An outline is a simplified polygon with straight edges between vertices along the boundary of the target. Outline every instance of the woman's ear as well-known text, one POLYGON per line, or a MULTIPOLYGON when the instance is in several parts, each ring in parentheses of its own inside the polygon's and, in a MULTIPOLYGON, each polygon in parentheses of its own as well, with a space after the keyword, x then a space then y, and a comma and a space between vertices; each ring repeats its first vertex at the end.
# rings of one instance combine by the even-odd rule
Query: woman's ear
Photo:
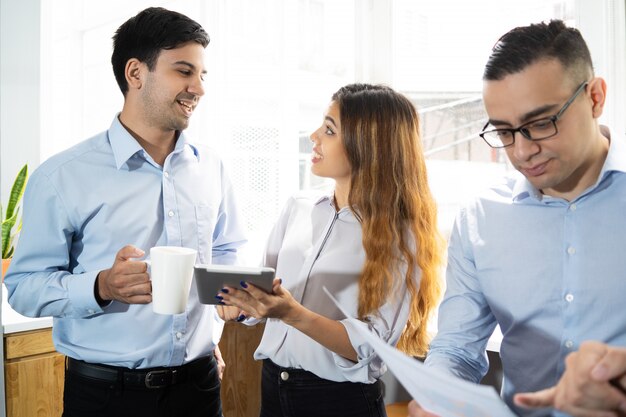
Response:
POLYGON ((606 94, 607 88, 606 83, 604 79, 599 77, 595 77, 590 81, 588 86, 592 103, 592 113, 593 117, 597 119, 602 115, 605 102, 606 98, 606 94))
POLYGON ((127 61, 125 68, 125 77, 129 87, 129 90, 134 89, 141 89, 143 82, 143 73, 145 65, 136 58, 132 58, 127 61))

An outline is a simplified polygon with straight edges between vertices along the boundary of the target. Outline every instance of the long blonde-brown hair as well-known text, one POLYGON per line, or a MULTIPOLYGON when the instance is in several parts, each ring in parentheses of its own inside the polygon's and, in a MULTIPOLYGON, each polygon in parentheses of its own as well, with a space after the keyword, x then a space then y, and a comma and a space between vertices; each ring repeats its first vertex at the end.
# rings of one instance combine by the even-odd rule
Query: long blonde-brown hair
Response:
POLYGON ((366 261, 359 280, 359 295, 358 312, 360 319, 374 313, 383 305, 394 287, 394 278, 402 267, 407 267, 404 279, 411 296, 409 319, 398 343, 398 348, 411 355, 425 356, 429 342, 427 323, 441 296, 440 268, 442 264, 442 239, 438 231, 436 206, 428 185, 426 167, 419 131, 419 119, 414 106, 406 97, 385 86, 364 84, 351 84, 339 89, 332 98, 340 108, 340 128, 347 155, 352 168, 348 204, 361 223, 363 232, 362 242, 366 253, 366 261), (418 287, 414 279, 417 267, 421 273, 418 287))

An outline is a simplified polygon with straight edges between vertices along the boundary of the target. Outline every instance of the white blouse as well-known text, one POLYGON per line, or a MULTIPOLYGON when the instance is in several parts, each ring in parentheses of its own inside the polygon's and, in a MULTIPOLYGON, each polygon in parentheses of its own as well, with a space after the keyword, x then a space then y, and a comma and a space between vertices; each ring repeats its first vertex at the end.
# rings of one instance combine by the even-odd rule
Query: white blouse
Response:
MULTIPOLYGON (((356 318, 358 306, 358 278, 364 265, 365 253, 362 244, 362 228, 348 207, 336 212, 332 197, 325 196, 316 200, 309 197, 292 197, 287 203, 269 238, 265 256, 265 265, 276 269, 276 276, 282 279, 283 284, 303 306, 328 318, 341 321, 358 356, 358 363, 353 362, 329 350, 306 335, 277 319, 268 319, 261 342, 254 355, 255 359, 270 359, 280 366, 304 369, 328 380, 373 383, 386 371, 386 367, 367 343, 355 331, 355 318, 346 318, 323 291, 324 286, 338 299, 344 309, 356 318)), ((398 283, 387 301, 376 314, 368 317, 368 326, 388 343, 395 346, 406 324, 409 310, 409 295, 402 275, 397 277, 398 283)), ((406 268, 400 268, 400 272, 405 273, 406 268)), ((416 281, 420 272, 416 272, 416 281)))

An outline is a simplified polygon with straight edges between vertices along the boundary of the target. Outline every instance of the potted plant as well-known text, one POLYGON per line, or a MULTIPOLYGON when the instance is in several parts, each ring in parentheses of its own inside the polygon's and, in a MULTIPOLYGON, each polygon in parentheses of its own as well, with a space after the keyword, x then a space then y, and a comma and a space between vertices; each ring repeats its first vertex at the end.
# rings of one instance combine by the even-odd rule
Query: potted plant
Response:
POLYGON ((22 223, 20 213, 20 203, 25 189, 28 176, 28 167, 26 163, 18 173, 12 185, 8 203, 6 207, 6 211, 3 213, 2 205, 0 205, 0 217, 2 220, 1 237, 2 235, 2 278, 3 278, 14 251, 13 240, 21 229, 22 223))

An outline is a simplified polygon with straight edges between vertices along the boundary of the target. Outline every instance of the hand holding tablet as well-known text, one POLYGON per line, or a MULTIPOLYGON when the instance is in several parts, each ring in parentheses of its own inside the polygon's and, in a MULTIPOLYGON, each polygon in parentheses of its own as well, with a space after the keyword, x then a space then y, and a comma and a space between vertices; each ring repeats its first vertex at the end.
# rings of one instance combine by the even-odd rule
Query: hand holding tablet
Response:
POLYGON ((244 281, 268 292, 272 292, 272 285, 275 273, 274 269, 266 267, 248 267, 228 265, 198 265, 194 268, 195 280, 200 302, 204 304, 217 304, 218 300, 214 296, 226 286, 233 287, 240 287, 240 283, 244 281))

